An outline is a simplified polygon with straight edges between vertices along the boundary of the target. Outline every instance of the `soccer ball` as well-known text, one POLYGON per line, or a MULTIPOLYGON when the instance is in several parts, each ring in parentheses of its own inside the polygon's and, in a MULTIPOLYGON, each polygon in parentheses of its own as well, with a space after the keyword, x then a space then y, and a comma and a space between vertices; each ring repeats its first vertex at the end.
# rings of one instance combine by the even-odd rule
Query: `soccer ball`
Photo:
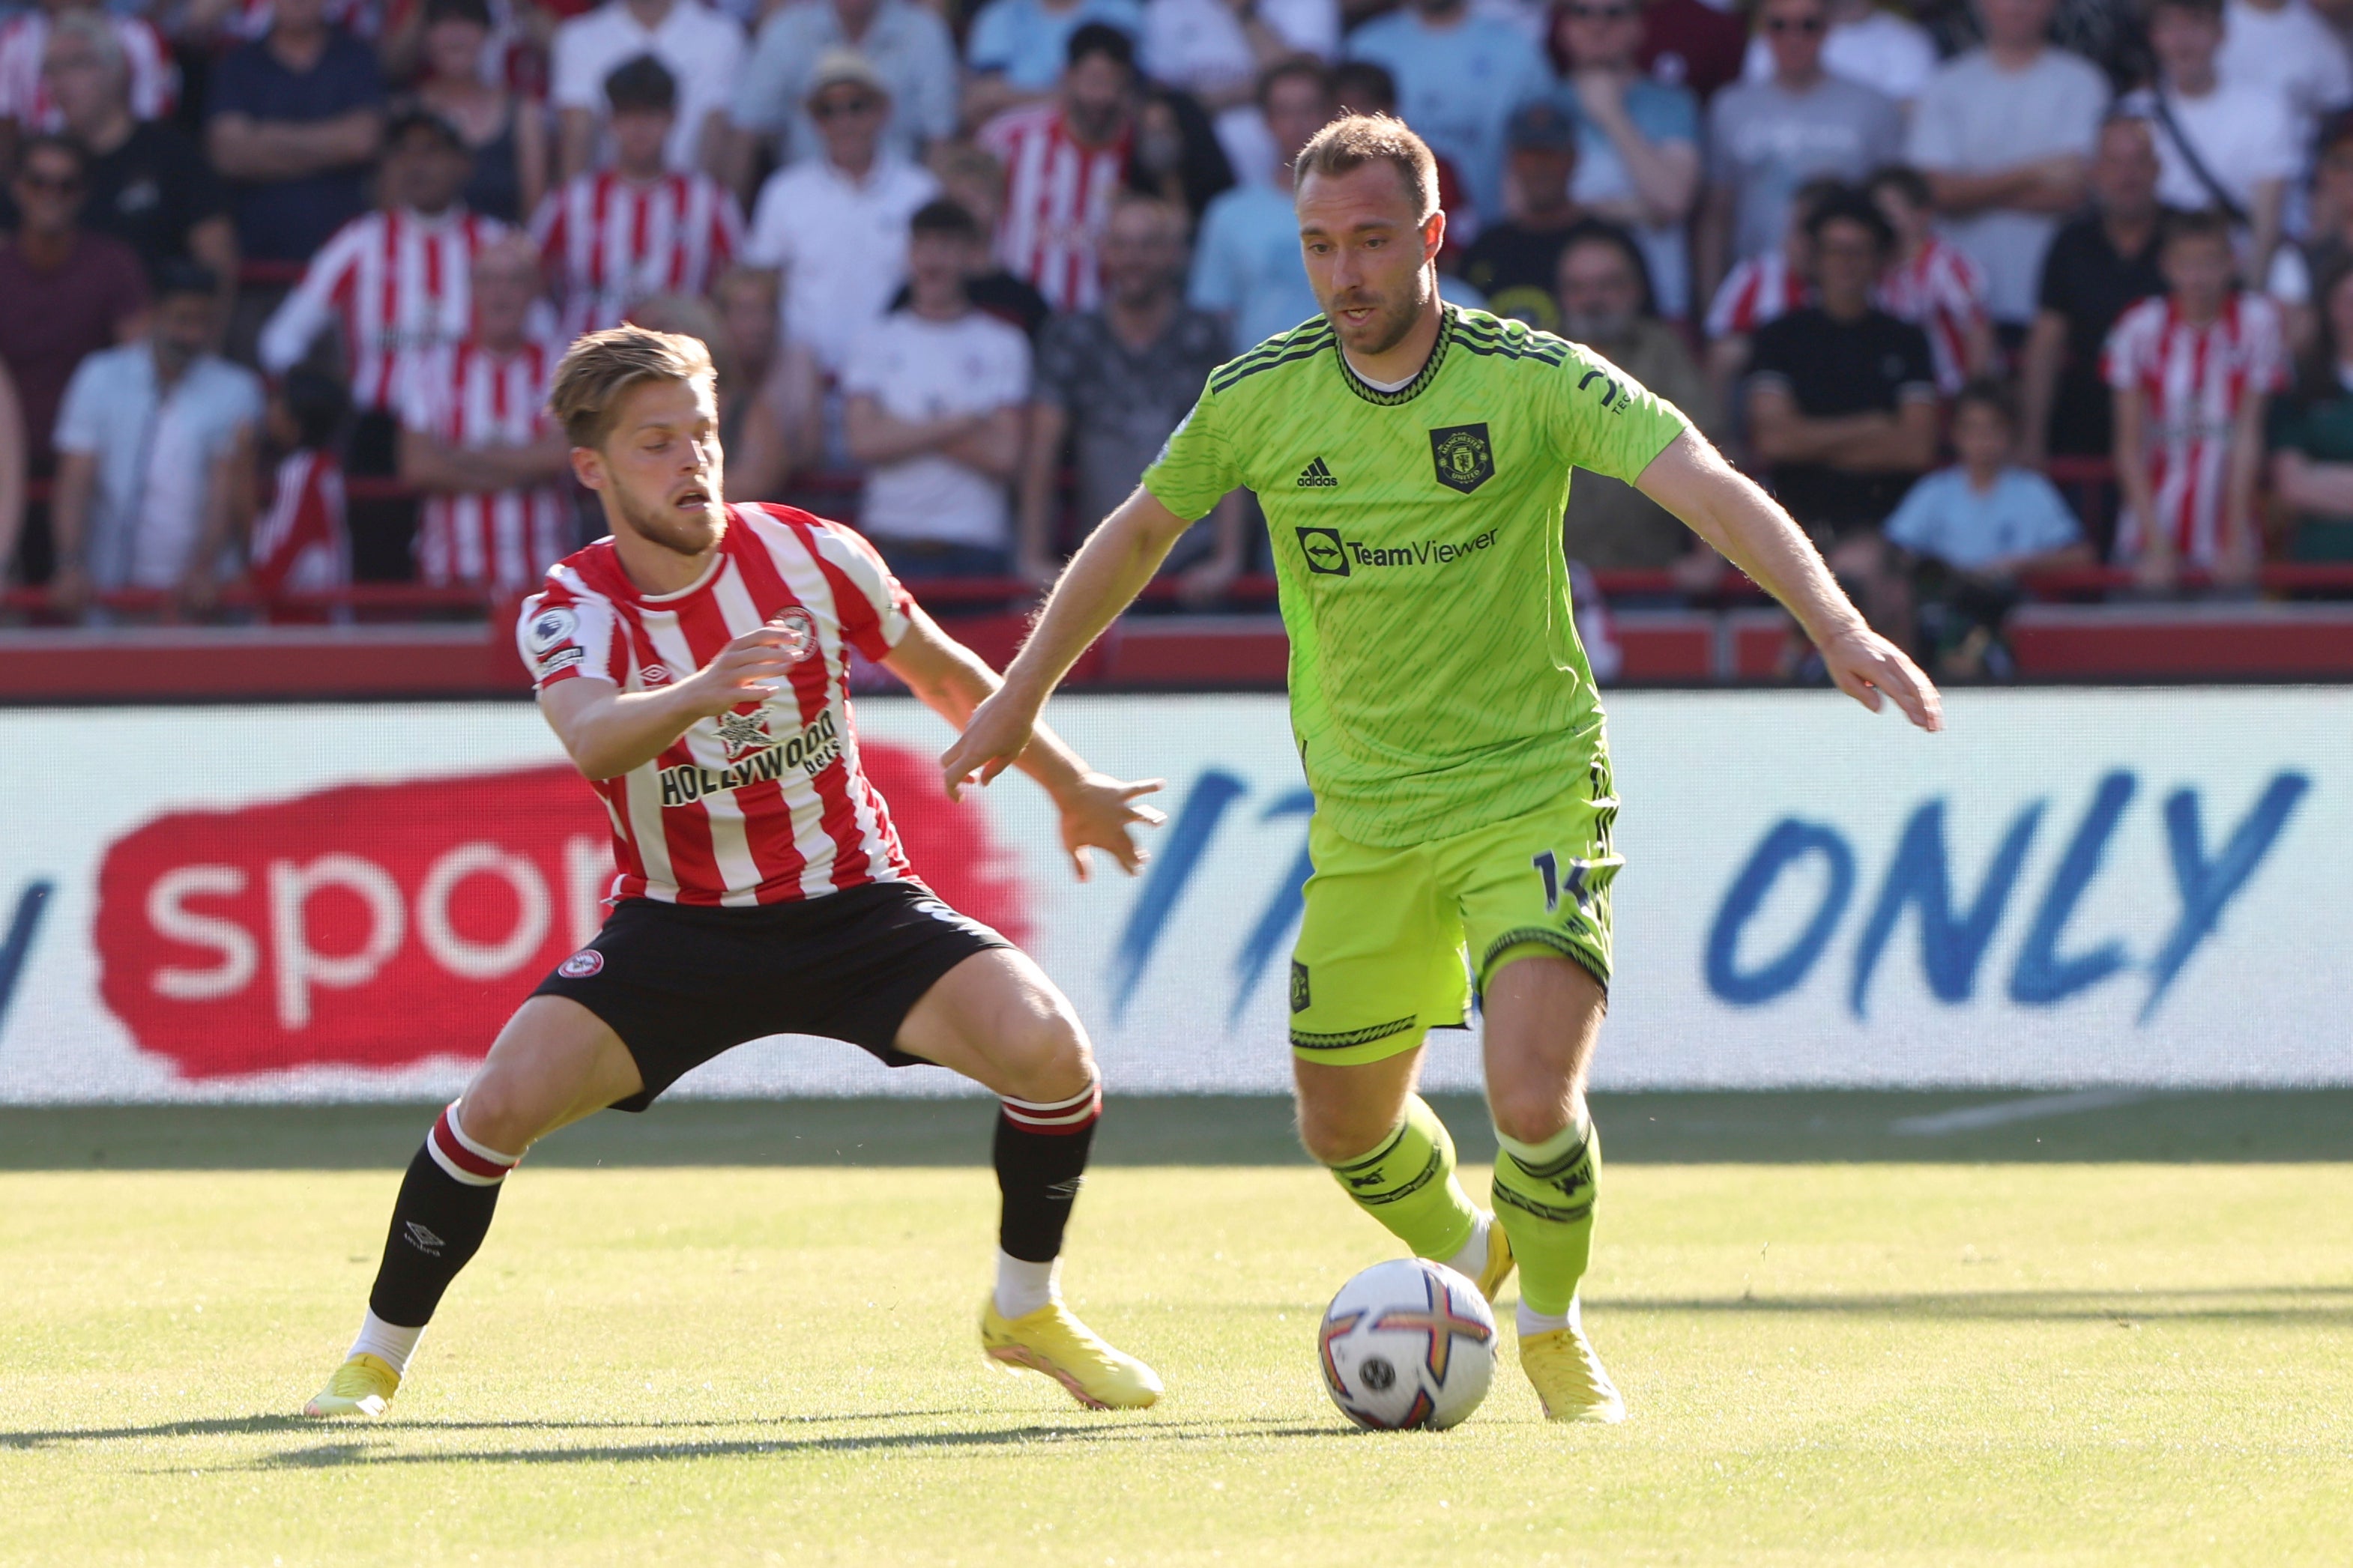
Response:
POLYGON ((1327 1391, 1342 1413, 1366 1430, 1448 1429, 1467 1419, 1483 1400, 1492 1381, 1496 1325, 1490 1308, 1472 1281, 1451 1268, 1425 1259, 1405 1258, 1378 1263, 1356 1275, 1335 1294, 1319 1330, 1320 1362, 1327 1391))

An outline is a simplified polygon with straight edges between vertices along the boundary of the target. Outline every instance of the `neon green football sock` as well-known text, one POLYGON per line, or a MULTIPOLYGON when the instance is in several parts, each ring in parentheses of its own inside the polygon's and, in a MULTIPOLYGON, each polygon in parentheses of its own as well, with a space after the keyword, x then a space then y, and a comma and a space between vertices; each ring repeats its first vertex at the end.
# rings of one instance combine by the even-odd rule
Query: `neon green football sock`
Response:
POLYGON ((1418 1095, 1409 1098, 1404 1121, 1367 1155, 1331 1167, 1334 1175, 1353 1201, 1410 1247, 1417 1256, 1443 1260, 1454 1256, 1472 1238, 1479 1215, 1456 1175, 1456 1152, 1450 1134, 1432 1109, 1418 1095))
POLYGON ((1598 1133, 1588 1123, 1572 1125, 1542 1144, 1529 1145, 1498 1133, 1499 1152, 1494 1168, 1493 1190, 1496 1215, 1510 1241, 1519 1270, 1521 1300, 1529 1310, 1550 1317, 1567 1313, 1589 1261, 1600 1150, 1598 1133))

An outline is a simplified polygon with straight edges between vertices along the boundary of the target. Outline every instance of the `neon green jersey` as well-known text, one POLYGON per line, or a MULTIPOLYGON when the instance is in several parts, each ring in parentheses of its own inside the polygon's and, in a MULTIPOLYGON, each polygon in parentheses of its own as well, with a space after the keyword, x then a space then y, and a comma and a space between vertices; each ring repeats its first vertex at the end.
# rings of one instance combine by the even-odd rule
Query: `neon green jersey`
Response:
POLYGON ((1368 387, 1344 364, 1332 327, 1319 317, 1213 372, 1200 399, 1143 479, 1147 489, 1179 517, 1198 519, 1237 485, 1255 491, 1269 521, 1287 632, 1293 727, 1318 808, 1344 837, 1377 847, 1416 844, 1531 811, 1584 775, 1600 742, 1601 713, 1571 612, 1561 533, 1573 464, 1630 482, 1687 426, 1683 415, 1583 346, 1485 313, 1446 307, 1436 350, 1417 380, 1388 395, 1368 387))

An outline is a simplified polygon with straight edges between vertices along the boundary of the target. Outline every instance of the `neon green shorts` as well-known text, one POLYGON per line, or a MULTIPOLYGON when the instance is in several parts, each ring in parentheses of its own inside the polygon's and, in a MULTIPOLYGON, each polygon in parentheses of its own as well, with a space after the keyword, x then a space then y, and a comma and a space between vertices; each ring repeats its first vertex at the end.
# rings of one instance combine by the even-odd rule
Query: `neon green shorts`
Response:
POLYGON ((1304 886, 1305 911, 1291 969, 1291 1045, 1302 1058, 1342 1066, 1380 1060, 1419 1046, 1427 1028, 1464 1025, 1474 980, 1481 992, 1500 963, 1533 951, 1566 955, 1608 986, 1611 954, 1610 885, 1623 862, 1610 844, 1617 806, 1606 755, 1596 761, 1588 778, 1535 811, 1426 844, 1404 847, 1373 847, 1344 838, 1316 816, 1308 829, 1313 873, 1304 886))

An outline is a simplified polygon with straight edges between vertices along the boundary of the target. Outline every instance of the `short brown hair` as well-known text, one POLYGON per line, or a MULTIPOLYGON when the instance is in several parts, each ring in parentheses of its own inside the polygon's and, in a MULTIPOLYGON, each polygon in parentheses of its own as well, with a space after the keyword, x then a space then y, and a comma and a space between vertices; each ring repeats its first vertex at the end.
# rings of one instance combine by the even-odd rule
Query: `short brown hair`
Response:
POLYGON ((585 335, 572 344, 556 369, 547 404, 573 447, 598 447, 611 430, 621 395, 638 384, 649 380, 716 383, 713 363, 708 346, 696 338, 626 325, 585 335))
POLYGON ((1294 187, 1311 173, 1337 177, 1371 163, 1386 163, 1397 169, 1416 205, 1418 219, 1425 219, 1439 209, 1437 163, 1429 146, 1401 121, 1386 114, 1351 114, 1327 123, 1303 148, 1294 164, 1294 187))

